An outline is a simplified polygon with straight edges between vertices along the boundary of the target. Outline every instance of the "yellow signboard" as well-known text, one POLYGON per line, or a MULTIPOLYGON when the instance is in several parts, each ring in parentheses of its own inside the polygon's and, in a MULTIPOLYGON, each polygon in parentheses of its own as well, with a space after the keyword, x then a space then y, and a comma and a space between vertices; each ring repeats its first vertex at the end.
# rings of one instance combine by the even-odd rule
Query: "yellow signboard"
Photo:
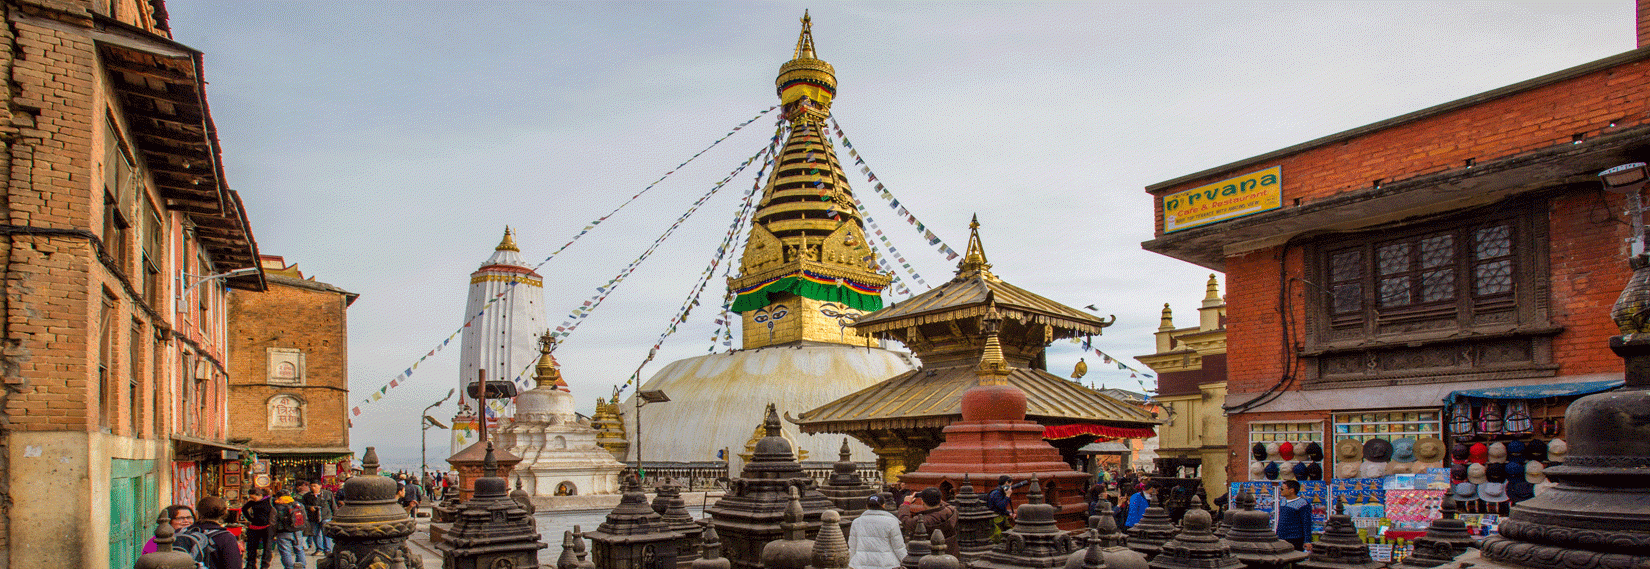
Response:
POLYGON ((1163 232, 1169 233, 1279 208, 1282 204, 1281 179, 1281 165, 1267 169, 1162 197, 1164 221, 1163 232))

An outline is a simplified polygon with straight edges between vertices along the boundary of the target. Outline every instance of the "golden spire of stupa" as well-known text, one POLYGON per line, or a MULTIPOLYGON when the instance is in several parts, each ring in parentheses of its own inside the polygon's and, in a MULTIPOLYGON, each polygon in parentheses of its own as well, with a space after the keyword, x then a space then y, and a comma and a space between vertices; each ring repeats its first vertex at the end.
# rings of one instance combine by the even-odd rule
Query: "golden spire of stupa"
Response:
POLYGON ((890 277, 880 273, 846 176, 829 139, 830 105, 837 88, 832 66, 816 57, 810 17, 805 14, 793 58, 782 65, 775 83, 790 131, 777 155, 756 211, 737 277, 728 281, 736 297, 731 309, 743 316, 743 348, 747 349, 802 340, 870 346, 872 341, 846 327, 852 318, 881 308, 880 291, 890 283, 890 277))
POLYGON ((960 277, 976 274, 988 279, 995 280, 996 276, 989 271, 992 265, 988 261, 983 249, 983 244, 980 239, 978 230, 980 226, 976 213, 970 223, 970 236, 965 254, 959 263, 956 275, 960 277))
POLYGON ((514 239, 513 230, 508 226, 506 226, 504 235, 500 244, 494 249, 497 251, 511 251, 518 252, 520 251, 514 239))
POLYGON ((535 367, 535 380, 537 385, 550 385, 559 390, 568 390, 567 385, 563 379, 559 370, 559 365, 552 354, 555 344, 555 340, 551 332, 547 331, 539 338, 541 355, 535 367))
POLYGON ((993 302, 988 305, 988 311, 982 321, 982 331, 985 337, 985 342, 980 361, 976 369, 977 375, 981 377, 981 385, 996 384, 1005 384, 1010 370, 1004 356, 998 336, 1002 319, 993 302))

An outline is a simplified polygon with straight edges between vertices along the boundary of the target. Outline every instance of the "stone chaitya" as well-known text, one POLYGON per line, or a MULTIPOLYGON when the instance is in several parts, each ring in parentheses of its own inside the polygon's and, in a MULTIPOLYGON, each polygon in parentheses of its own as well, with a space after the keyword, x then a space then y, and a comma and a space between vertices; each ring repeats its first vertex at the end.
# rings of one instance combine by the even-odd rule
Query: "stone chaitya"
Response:
POLYGON ((1451 562, 1473 545, 1473 540, 1463 521, 1456 518, 1457 509, 1453 494, 1446 493, 1441 508, 1441 517, 1432 521, 1425 535, 1415 540, 1413 553, 1398 564, 1394 565, 1394 569, 1421 569, 1439 567, 1451 562))
POLYGON ((492 445, 487 442, 483 476, 476 480, 473 497, 464 503, 450 529, 436 548, 443 552, 443 567, 450 569, 492 569, 498 567, 538 567, 538 550, 548 547, 541 540, 533 518, 510 497, 506 480, 498 475, 498 466, 492 445))
POLYGON ((1003 534, 1001 542, 981 559, 970 566, 974 569, 1034 569, 1063 568, 1068 558, 1076 548, 1073 538, 1056 527, 1055 518, 1056 508, 1046 504, 1039 480, 1034 476, 1030 479, 1027 501, 1016 509, 1016 525, 1003 534))
POLYGON ((1308 557, 1305 552, 1295 550, 1292 544, 1279 538, 1272 526, 1269 513, 1254 510, 1255 502, 1254 496, 1246 489, 1238 495, 1233 508, 1227 511, 1228 527, 1223 540, 1230 548, 1233 554, 1249 569, 1282 569, 1308 557))
POLYGON ((781 539, 771 541, 763 546, 760 559, 761 566, 767 569, 804 569, 810 563, 815 541, 806 537, 807 525, 804 521, 804 511, 801 505, 800 494, 796 487, 788 487, 788 500, 784 511, 781 526, 783 534, 781 539))
POLYGON ((556 496, 616 493, 619 488, 618 476, 625 467, 598 443, 598 430, 581 421, 575 410, 575 401, 552 353, 555 347, 554 337, 547 330, 539 339, 539 358, 535 366, 535 387, 515 396, 515 416, 503 424, 498 433, 499 446, 522 460, 513 469, 518 481, 524 482, 527 494, 538 496, 556 496))
POLYGON ((839 511, 843 527, 847 526, 867 509, 866 501, 869 496, 876 493, 877 489, 874 485, 865 483, 858 473, 858 464, 852 461, 849 442, 845 437, 839 453, 839 461, 833 464, 833 472, 825 484, 819 488, 820 492, 831 500, 835 507, 839 511))
POLYGON ((1296 569, 1378 569, 1383 566, 1371 558, 1368 545, 1363 542, 1349 515, 1344 514, 1344 500, 1336 500, 1335 513, 1328 518, 1325 531, 1316 542, 1312 543, 1311 552, 1307 559, 1296 563, 1296 569))
POLYGON ((692 562, 691 569, 731 569, 731 563, 720 555, 721 544, 713 527, 705 527, 700 535, 701 542, 698 546, 698 558, 692 562))
POLYGON ((416 523, 397 502, 397 484, 392 478, 377 475, 379 464, 375 447, 368 447, 362 458, 362 473, 346 480, 340 496, 342 504, 324 527, 325 534, 334 540, 334 549, 317 563, 318 569, 364 569, 376 567, 423 567, 422 557, 412 552, 405 541, 415 530, 416 523))
POLYGON ((1128 530, 1128 548, 1143 554, 1149 561, 1161 552, 1162 545, 1174 537, 1178 531, 1171 521, 1169 514, 1158 499, 1148 496, 1148 507, 1137 524, 1128 530))
MULTIPOLYGON (((1109 569, 1148 569, 1149 563, 1144 555, 1127 547, 1127 536, 1119 530, 1113 517, 1109 515, 1092 516, 1089 522, 1090 530, 1086 547, 1081 553, 1086 557, 1088 548, 1099 548, 1105 566, 1109 569)), ((1079 555, 1074 554, 1067 564, 1065 569, 1076 569, 1082 566, 1079 555)))
POLYGON ((665 524, 661 516, 649 505, 638 481, 634 476, 626 476, 620 504, 613 509, 595 531, 583 535, 591 540, 595 566, 606 569, 675 569, 678 545, 681 536, 665 524))
MULTIPOLYGON (((962 569, 963 565, 957 557, 947 554, 942 548, 923 557, 919 560, 918 569, 962 569)), ((930 543, 944 543, 945 539, 941 530, 936 529, 929 537, 930 543)), ((1103 568, 1103 563, 1102 565, 1088 569, 1098 569, 1103 568)))
POLYGON ((1150 561, 1150 569, 1241 569, 1246 566, 1233 555, 1229 546, 1212 534, 1213 518, 1208 511, 1194 506, 1183 515, 1182 530, 1175 538, 1163 544, 1159 554, 1150 561))
POLYGON ((731 481, 725 495, 705 511, 721 540, 724 555, 736 569, 755 569, 761 566, 764 545, 781 538, 783 531, 782 524, 792 487, 798 491, 805 536, 817 534, 822 512, 833 509, 833 502, 818 491, 816 482, 803 472, 793 453, 791 445, 781 434, 778 414, 775 405, 767 405, 765 424, 766 434, 755 447, 752 460, 745 465, 739 477, 731 481))
POLYGON ((697 549, 699 544, 702 528, 691 516, 681 495, 682 487, 673 480, 669 480, 656 487, 652 509, 661 516, 661 521, 668 528, 682 536, 678 541, 676 549, 678 569, 686 569, 698 556, 697 549))
POLYGON ((186 552, 173 550, 173 545, 175 541, 174 532, 164 510, 158 520, 154 533, 155 551, 141 555, 134 565, 134 569, 195 569, 197 565, 192 556, 186 552))
POLYGON ((922 557, 932 554, 934 549, 932 542, 928 540, 927 528, 922 520, 918 519, 914 526, 913 537, 906 542, 907 555, 901 559, 900 565, 901 569, 918 569, 922 557))
POLYGON ((849 560, 848 547, 842 529, 841 517, 835 510, 828 510, 821 515, 821 528, 815 540, 809 564, 807 569, 849 569, 849 560))
POLYGON ((991 538, 995 514, 986 506, 982 497, 974 491, 969 477, 966 474, 953 502, 958 514, 958 525, 957 536, 959 548, 959 560, 966 565, 971 565, 992 548, 993 544, 991 538))

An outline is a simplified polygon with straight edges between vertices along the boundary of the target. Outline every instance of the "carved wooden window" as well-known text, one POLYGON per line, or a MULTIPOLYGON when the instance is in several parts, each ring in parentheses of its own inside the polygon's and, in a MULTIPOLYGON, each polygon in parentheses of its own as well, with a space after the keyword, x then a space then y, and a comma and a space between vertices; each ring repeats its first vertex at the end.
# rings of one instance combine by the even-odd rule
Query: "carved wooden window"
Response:
POLYGON ((1541 200, 1514 200, 1451 219, 1322 238, 1310 246, 1306 349, 1308 380, 1366 380, 1506 371, 1519 367, 1525 375, 1551 363, 1546 337, 1558 330, 1548 321, 1545 202, 1541 200))

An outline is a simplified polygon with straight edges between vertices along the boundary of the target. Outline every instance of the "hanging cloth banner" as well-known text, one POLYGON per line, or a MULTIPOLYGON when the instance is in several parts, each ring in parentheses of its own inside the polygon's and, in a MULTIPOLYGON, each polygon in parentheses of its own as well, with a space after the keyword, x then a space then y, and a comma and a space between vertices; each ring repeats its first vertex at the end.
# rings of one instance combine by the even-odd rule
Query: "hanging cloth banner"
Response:
MULTIPOLYGON (((532 271, 535 272, 598 225, 607 220, 646 193, 667 178, 747 126, 779 107, 774 105, 732 128, 731 130, 672 169, 609 212, 581 229, 570 241, 563 245, 533 267, 532 271)), ((433 356, 460 334, 464 328, 471 327, 475 321, 506 296, 502 293, 487 301, 480 311, 466 319, 462 325, 428 353, 421 357, 403 372, 390 380, 394 387, 407 384, 418 364, 433 356)), ((387 384, 370 399, 365 399, 351 410, 353 416, 360 416, 363 406, 368 405, 382 398, 392 386, 387 384)), ((512 279, 507 284, 506 293, 513 291, 519 280, 512 279)))
POLYGON ((738 313, 754 310, 768 305, 770 296, 786 292, 820 301, 842 303, 859 310, 871 312, 882 308, 881 287, 855 282, 848 279, 830 277, 803 270, 752 285, 736 292, 737 296, 732 306, 732 311, 738 313))

